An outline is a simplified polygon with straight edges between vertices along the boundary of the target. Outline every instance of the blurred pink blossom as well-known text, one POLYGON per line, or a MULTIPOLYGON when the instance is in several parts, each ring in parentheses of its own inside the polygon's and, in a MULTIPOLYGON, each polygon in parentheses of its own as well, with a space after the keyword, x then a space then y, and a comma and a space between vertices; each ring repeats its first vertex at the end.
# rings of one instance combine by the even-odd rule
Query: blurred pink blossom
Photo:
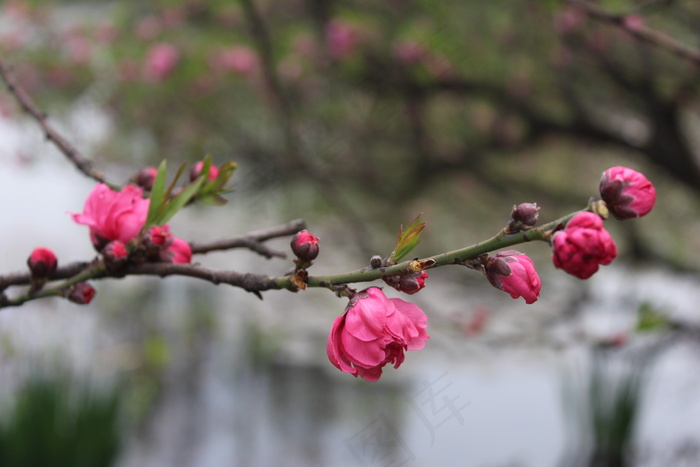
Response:
POLYGON ((175 69, 180 59, 180 52, 174 45, 167 43, 159 43, 154 45, 148 50, 145 61, 145 75, 147 79, 154 81, 161 81, 168 77, 175 69))
POLYGON ((233 46, 218 53, 214 58, 212 62, 212 67, 217 70, 230 71, 242 75, 248 75, 257 72, 259 65, 258 54, 253 50, 246 46, 233 46))
POLYGON ((326 24, 325 35, 326 43, 329 55, 335 59, 339 59, 346 58, 354 53, 357 47, 359 40, 359 35, 356 29, 351 25, 339 19, 335 19, 326 24))

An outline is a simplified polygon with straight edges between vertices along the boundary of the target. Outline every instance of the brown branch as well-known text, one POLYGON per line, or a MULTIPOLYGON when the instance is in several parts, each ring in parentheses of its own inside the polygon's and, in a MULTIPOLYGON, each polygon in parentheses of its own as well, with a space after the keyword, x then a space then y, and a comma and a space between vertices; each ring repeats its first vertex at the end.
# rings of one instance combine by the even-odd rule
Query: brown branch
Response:
POLYGON ((589 17, 613 24, 622 29, 632 36, 639 40, 670 52, 679 57, 689 61, 696 65, 700 65, 700 50, 689 46, 681 42, 664 32, 652 29, 642 25, 630 26, 626 21, 627 15, 619 15, 613 14, 586 0, 566 0, 567 3, 580 9, 586 13, 589 17))
POLYGON ((25 113, 26 113, 36 121, 44 132, 45 138, 53 143, 69 160, 77 169, 87 176, 99 182, 107 184, 112 189, 119 190, 120 186, 107 181, 104 175, 100 172, 93 169, 92 162, 80 154, 80 153, 69 141, 58 133, 49 123, 45 113, 38 110, 31 98, 27 93, 17 82, 12 71, 12 67, 0 61, 0 74, 8 90, 12 95, 25 113))
MULTIPOLYGON (((76 262, 60 267, 47 279, 52 280, 61 280, 70 278, 74 276, 87 268, 92 263, 86 262, 76 262)), ((28 270, 25 272, 20 272, 12 273, 0 276, 0 292, 11 286, 22 286, 31 284, 31 276, 28 270)))
POLYGON ((305 228, 305 221, 298 219, 286 224, 256 231, 250 232, 244 235, 221 240, 209 243, 199 244, 190 241, 190 244, 193 254, 204 254, 209 252, 239 248, 247 248, 269 259, 275 257, 286 258, 285 253, 274 250, 261 243, 272 238, 282 237, 294 234, 305 228))

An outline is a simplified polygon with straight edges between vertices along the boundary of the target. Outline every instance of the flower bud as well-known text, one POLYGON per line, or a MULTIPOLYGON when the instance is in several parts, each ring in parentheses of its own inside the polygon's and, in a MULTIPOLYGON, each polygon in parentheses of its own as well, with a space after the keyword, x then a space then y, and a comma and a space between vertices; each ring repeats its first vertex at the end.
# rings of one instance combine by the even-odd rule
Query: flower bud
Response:
POLYGON ((617 166, 604 171, 600 184, 600 191, 601 197, 607 205, 608 209, 616 219, 623 220, 637 218, 645 215, 651 211, 655 203, 656 193, 654 186, 644 175, 629 168, 617 166))
POLYGON ((152 189, 154 181, 158 171, 155 167, 145 167, 138 172, 132 179, 133 183, 147 191, 149 191, 152 189))
POLYGON ((116 240, 109 243, 103 248, 102 253, 104 259, 107 264, 113 267, 118 266, 125 264, 128 258, 129 253, 124 243, 118 240, 116 240))
POLYGON ((159 250, 168 246, 172 243, 174 237, 172 235, 169 230, 169 226, 165 225, 161 226, 151 226, 141 235, 141 242, 147 250, 159 250))
MULTIPOLYGON (((204 161, 199 161, 191 168, 190 173, 190 180, 193 181, 197 179, 200 175, 204 165, 204 161)), ((207 178, 208 182, 215 180, 218 176, 219 172, 218 168, 214 165, 210 164, 208 177, 207 178)))
POLYGON ((96 292, 94 288, 90 284, 86 282, 80 282, 70 287, 65 297, 72 302, 78 304, 89 304, 92 300, 96 292))
POLYGON ((599 215, 589 212, 581 212, 571 219, 566 226, 565 230, 557 232, 553 238, 553 262, 555 267, 560 268, 581 279, 587 279, 599 270, 599 265, 608 265, 617 257, 617 248, 609 233, 603 227, 603 222, 599 215))
POLYGON ((57 258, 53 251, 47 248, 40 247, 33 250, 27 261, 32 277, 37 278, 47 278, 57 270, 57 258))
POLYGON ((160 258, 162 261, 176 263, 191 263, 192 251, 189 243, 182 239, 175 237, 173 237, 172 241, 166 249, 161 250, 160 258))
POLYGON ((293 236, 290 243, 292 251, 300 260, 308 262, 308 261, 312 261, 318 256, 319 250, 319 239, 305 230, 302 230, 293 236))
POLYGON ((539 208, 536 203, 522 203, 517 206, 514 206, 508 226, 509 233, 514 233, 520 231, 529 229, 537 224, 539 216, 539 208))
POLYGON ((400 275, 384 276, 383 279, 388 285, 399 291, 409 294, 413 294, 425 287, 425 281, 428 277, 428 273, 425 271, 419 271, 421 272, 400 275))
POLYGON ((485 268, 487 278, 493 286, 510 294, 513 299, 522 297, 528 305, 535 302, 539 296, 542 284, 531 259, 525 255, 515 250, 508 250, 500 252, 493 257, 488 258, 485 268))

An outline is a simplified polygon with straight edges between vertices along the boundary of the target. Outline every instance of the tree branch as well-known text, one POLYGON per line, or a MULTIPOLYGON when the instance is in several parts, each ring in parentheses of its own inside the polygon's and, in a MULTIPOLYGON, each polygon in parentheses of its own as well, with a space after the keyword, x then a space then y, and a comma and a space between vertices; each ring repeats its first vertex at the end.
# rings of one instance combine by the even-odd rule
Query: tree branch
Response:
POLYGON ((305 228, 305 223, 302 219, 297 219, 286 224, 256 231, 251 232, 244 235, 221 240, 209 243, 205 243, 199 244, 191 241, 190 244, 193 254, 203 254, 214 251, 225 250, 237 248, 247 248, 269 259, 276 257, 284 259, 286 257, 285 253, 273 250, 261 243, 265 241, 274 238, 282 237, 294 234, 305 228))
POLYGON ((582 10, 590 17, 601 21, 610 23, 622 29, 632 36, 639 40, 665 50, 696 65, 700 65, 700 50, 689 46, 679 41, 673 37, 663 32, 652 29, 640 24, 632 26, 626 21, 627 15, 618 15, 610 13, 590 2, 585 0, 566 0, 567 3, 582 10))
POLYGON ((80 154, 80 153, 70 142, 58 133, 49 123, 45 113, 38 110, 31 98, 21 86, 17 82, 11 67, 0 60, 0 74, 8 90, 19 104, 23 111, 31 117, 39 124, 43 131, 46 139, 52 142, 69 160, 78 170, 87 176, 97 181, 107 185, 114 190, 120 190, 120 185, 110 183, 101 172, 94 170, 92 162, 80 154))

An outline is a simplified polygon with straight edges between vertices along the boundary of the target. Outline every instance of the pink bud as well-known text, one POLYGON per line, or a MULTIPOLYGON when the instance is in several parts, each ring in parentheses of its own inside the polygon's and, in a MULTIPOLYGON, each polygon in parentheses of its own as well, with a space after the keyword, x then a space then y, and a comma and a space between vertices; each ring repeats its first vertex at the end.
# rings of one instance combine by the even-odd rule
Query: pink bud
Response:
POLYGON ((513 299, 522 297, 528 305, 535 302, 539 296, 542 284, 531 259, 525 255, 515 250, 509 250, 500 252, 487 260, 486 268, 486 274, 489 281, 495 287, 510 294, 513 299))
POLYGON ((617 248, 609 233, 603 227, 603 222, 598 215, 590 212, 581 212, 569 221, 565 230, 557 232, 553 239, 553 262, 555 267, 560 268, 581 279, 587 279, 599 270, 599 265, 609 265, 617 256, 617 248))
POLYGON ((132 179, 135 184, 140 187, 149 192, 152 189, 154 181, 158 171, 155 167, 145 167, 138 172, 132 179))
POLYGON ((68 291, 66 298, 72 302, 78 304, 89 304, 95 296, 96 292, 94 288, 90 284, 86 282, 79 282, 71 287, 68 291))
POLYGON ((318 256, 319 250, 319 239, 305 230, 302 230, 293 236, 290 244, 293 252, 301 261, 313 261, 318 256))
MULTIPOLYGON (((193 181, 197 179, 201 173, 204 165, 204 161, 199 161, 191 168, 190 173, 190 180, 193 181)), ((215 180, 218 176, 219 172, 218 168, 214 164, 210 164, 208 178, 207 176, 207 181, 211 181, 215 180)))
POLYGON ((397 369, 405 359, 404 350, 421 350, 429 338, 427 331, 427 316, 418 306, 400 299, 388 299, 380 288, 372 287, 352 297, 343 315, 335 319, 327 342, 327 352, 330 362, 340 370, 362 378, 368 381, 377 381, 382 373, 382 368, 389 362, 397 369))
POLYGON ((161 251, 161 259, 166 262, 179 263, 191 263, 192 251, 189 243, 182 239, 174 237, 171 244, 166 249, 161 251))
POLYGON ((47 248, 40 247, 33 250, 27 261, 28 266, 33 277, 38 278, 47 278, 55 272, 57 268, 57 258, 53 251, 47 248))
POLYGON ((120 264, 124 264, 127 259, 129 254, 125 244, 118 240, 116 240, 109 243, 103 248, 102 252, 105 262, 109 263, 113 265, 120 264))
POLYGON ((421 271, 416 273, 398 275, 386 276, 382 278, 388 285, 400 291, 408 294, 412 294, 416 293, 425 287, 425 281, 428 277, 428 273, 425 271, 421 271))
POLYGON ((141 239, 142 243, 146 248, 148 250, 157 250, 169 246, 172 242, 174 238, 170 232, 168 224, 163 226, 151 226, 142 234, 141 239))
POLYGON ((646 215, 652 210, 656 199, 656 191, 653 185, 644 175, 629 168, 617 166, 604 171, 600 184, 600 193, 609 210, 617 219, 622 220, 636 218, 646 215))

